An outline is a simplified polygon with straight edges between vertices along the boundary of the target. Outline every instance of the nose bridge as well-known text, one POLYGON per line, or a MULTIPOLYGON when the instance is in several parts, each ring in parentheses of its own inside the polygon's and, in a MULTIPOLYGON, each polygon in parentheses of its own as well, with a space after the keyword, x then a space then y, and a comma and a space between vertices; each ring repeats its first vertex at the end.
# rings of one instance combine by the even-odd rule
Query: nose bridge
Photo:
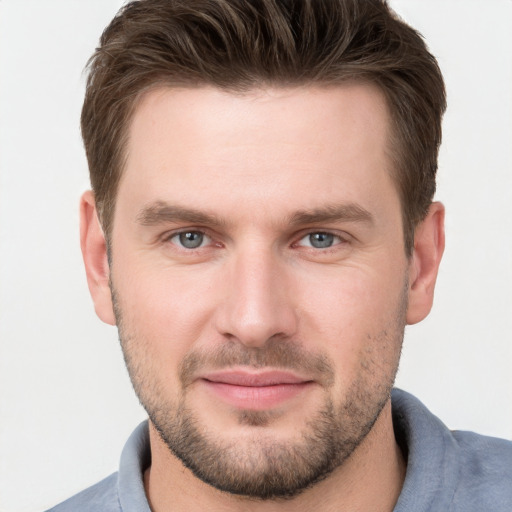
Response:
POLYGON ((225 302, 221 307, 221 311, 218 328, 225 335, 236 338, 240 342, 248 346, 262 346, 271 338, 277 336, 286 337, 292 335, 296 327, 296 318, 287 283, 286 269, 284 263, 270 246, 260 242, 254 241, 236 250, 229 262, 230 267, 227 274, 225 302))

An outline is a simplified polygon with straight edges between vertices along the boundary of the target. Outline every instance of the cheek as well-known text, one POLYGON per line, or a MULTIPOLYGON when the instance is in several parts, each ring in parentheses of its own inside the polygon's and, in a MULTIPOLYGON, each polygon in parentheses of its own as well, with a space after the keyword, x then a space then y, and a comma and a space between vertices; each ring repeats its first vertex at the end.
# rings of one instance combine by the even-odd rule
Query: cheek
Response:
POLYGON ((405 279, 405 270, 390 272, 390 269, 378 269, 366 266, 347 266, 331 270, 327 272, 309 272, 302 275, 298 284, 295 296, 302 296, 299 300, 299 307, 303 308, 303 313, 316 318, 321 322, 318 327, 322 325, 341 334, 347 332, 366 331, 370 333, 373 325, 377 326, 389 321, 391 311, 395 311, 403 294, 405 279))
POLYGON ((324 276, 309 274, 308 281, 302 280, 301 319, 302 336, 304 340, 316 340, 319 349, 325 351, 339 368, 338 375, 345 384, 354 379, 362 363, 369 358, 380 358, 393 364, 400 349, 403 331, 404 297, 405 278, 404 271, 391 272, 387 271, 376 272, 372 269, 357 267, 350 268, 346 267, 324 276))
POLYGON ((153 359, 155 365, 169 368, 177 365, 198 341, 203 337, 205 329, 209 324, 212 309, 211 294, 212 287, 200 272, 181 272, 174 268, 160 268, 155 265, 139 265, 127 262, 125 269, 122 265, 115 269, 113 280, 123 318, 123 329, 129 335, 143 344, 146 357, 153 359), (125 279, 116 279, 117 274, 125 279), (129 268, 130 272, 125 271, 129 268))

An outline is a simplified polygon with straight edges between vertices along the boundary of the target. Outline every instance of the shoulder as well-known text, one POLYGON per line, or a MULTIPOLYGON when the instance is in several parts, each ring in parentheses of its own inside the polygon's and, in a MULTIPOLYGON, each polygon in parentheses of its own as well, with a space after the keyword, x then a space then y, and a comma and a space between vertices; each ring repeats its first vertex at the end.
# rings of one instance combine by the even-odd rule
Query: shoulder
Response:
POLYGON ((417 399, 411 395, 399 390, 394 390, 392 399, 395 436, 407 459, 406 479, 395 512, 440 510, 454 512, 479 512, 483 511, 508 512, 512 509, 512 442, 505 440, 462 431, 451 431, 417 399))
POLYGON ((460 470, 459 485, 454 495, 454 503, 466 502, 470 498, 475 505, 480 506, 480 510, 488 509, 491 505, 492 510, 509 510, 512 505, 512 442, 507 440, 484 436, 469 432, 454 431, 452 434, 459 448, 460 460, 460 470))
POLYGON ((150 464, 151 456, 147 421, 144 421, 134 430, 123 448, 118 472, 79 493, 53 508, 46 512, 151 512, 145 495, 143 477, 144 471, 150 464))
POLYGON ((115 473, 94 485, 84 490, 46 512, 121 512, 121 509, 117 490, 118 474, 115 473))

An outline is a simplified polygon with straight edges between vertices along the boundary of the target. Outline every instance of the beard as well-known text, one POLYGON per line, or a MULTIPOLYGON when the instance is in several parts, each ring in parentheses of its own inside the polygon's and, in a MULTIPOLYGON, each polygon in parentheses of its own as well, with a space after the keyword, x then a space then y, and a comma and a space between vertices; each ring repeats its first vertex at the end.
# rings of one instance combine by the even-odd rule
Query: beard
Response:
POLYGON ((368 435, 389 399, 398 367, 404 331, 407 306, 406 288, 400 298, 395 317, 375 336, 368 335, 359 359, 359 366, 355 379, 341 397, 331 396, 336 375, 332 361, 327 356, 306 351, 300 343, 280 338, 270 338, 262 348, 247 347, 239 342, 227 341, 222 345, 206 351, 188 353, 179 364, 180 395, 178 400, 171 399, 153 370, 148 348, 150 343, 126 325, 124 316, 114 289, 111 284, 113 302, 122 350, 133 387, 157 432, 172 454, 199 479, 219 490, 257 500, 290 499, 324 479, 345 462, 368 435), (193 377, 201 368, 224 369, 235 366, 244 366, 251 369, 268 367, 299 371, 311 377, 324 388, 323 401, 301 426, 300 435, 288 440, 277 438, 268 427, 276 419, 273 411, 240 410, 236 412, 238 424, 249 428, 250 434, 241 438, 227 439, 209 430, 207 422, 201 422, 196 410, 190 407, 189 393, 193 387, 193 377))

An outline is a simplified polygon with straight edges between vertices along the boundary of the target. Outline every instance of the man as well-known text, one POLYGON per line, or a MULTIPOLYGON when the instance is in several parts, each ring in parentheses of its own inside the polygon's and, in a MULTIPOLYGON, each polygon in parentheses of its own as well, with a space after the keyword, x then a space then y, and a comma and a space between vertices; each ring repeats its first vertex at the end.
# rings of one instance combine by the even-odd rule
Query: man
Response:
POLYGON ((432 202, 445 99, 442 75, 419 35, 393 15, 384 2, 355 0, 287 2, 190 1, 148 0, 128 4, 108 27, 92 60, 81 124, 94 190, 83 195, 81 206, 81 241, 89 286, 99 318, 117 326, 130 378, 150 420, 136 429, 123 451, 119 472, 59 506, 54 510, 295 510, 511 510, 512 448, 509 442, 451 432, 411 396, 393 389, 405 325, 421 321, 430 311, 437 272, 444 248, 443 205, 432 202))

